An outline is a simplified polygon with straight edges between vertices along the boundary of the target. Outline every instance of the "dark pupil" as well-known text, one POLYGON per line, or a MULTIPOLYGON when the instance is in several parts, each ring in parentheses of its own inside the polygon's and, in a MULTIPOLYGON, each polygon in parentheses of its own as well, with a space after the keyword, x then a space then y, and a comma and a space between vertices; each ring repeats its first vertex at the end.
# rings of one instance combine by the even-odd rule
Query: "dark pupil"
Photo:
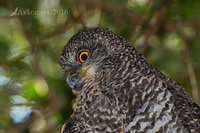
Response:
POLYGON ((86 54, 82 54, 84 55, 81 55, 81 60, 85 61, 87 59, 87 55, 86 54))

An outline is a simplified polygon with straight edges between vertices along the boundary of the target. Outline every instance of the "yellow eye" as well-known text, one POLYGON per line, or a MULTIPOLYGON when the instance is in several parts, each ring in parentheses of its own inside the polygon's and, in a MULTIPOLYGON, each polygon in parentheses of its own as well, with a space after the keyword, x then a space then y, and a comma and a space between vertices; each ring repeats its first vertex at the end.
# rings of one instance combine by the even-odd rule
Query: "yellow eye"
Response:
POLYGON ((82 53, 81 51, 78 57, 78 58, 81 64, 82 63, 83 63, 87 60, 88 56, 88 51, 82 51, 82 53))

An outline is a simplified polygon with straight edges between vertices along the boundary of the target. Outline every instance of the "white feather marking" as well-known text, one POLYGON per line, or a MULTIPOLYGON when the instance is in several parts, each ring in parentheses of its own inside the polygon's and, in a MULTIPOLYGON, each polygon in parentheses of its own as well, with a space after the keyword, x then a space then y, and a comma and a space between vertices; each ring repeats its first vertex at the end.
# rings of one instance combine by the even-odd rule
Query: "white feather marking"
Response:
POLYGON ((133 82, 132 85, 132 87, 135 87, 135 82, 133 82))
POLYGON ((147 103, 144 103, 141 109, 138 109, 137 114, 139 114, 145 111, 145 110, 149 104, 149 102, 145 102, 147 103))
POLYGON ((132 128, 130 127, 132 127, 136 124, 138 120, 143 119, 145 118, 144 114, 143 116, 136 115, 138 116, 134 117, 133 121, 129 123, 129 124, 125 129, 125 131, 129 131, 128 130, 132 128))
POLYGON ((139 130, 143 131, 145 128, 146 127, 152 124, 150 123, 152 122, 143 122, 139 125, 141 125, 141 129, 139 130))
POLYGON ((141 78, 140 79, 137 83, 137 85, 141 84, 142 82, 145 78, 143 77, 141 78))
POLYGON ((85 73, 86 73, 87 76, 91 78, 91 77, 95 76, 97 68, 97 66, 93 65, 88 65, 90 66, 83 67, 81 71, 85 73))
MULTIPOLYGON (((158 131, 161 127, 162 126, 169 122, 172 118, 172 116, 170 116, 170 113, 173 107, 173 106, 172 102, 170 105, 169 103, 169 109, 165 111, 162 117, 162 118, 157 120, 153 129, 149 130, 149 132, 154 132, 158 131)), ((171 96, 172 96, 170 92, 167 91, 167 95, 166 97, 167 99, 162 102, 161 102, 158 104, 154 104, 154 105, 150 107, 150 109, 152 113, 151 115, 156 112, 156 117, 160 117, 159 116, 162 110, 165 105, 166 103, 167 105, 167 100, 168 102, 171 96)), ((158 99, 160 99, 159 97, 158 99)))
POLYGON ((161 101, 163 98, 165 92, 164 91, 157 96, 157 101, 161 101))
POLYGON ((146 92, 143 92, 142 95, 142 99, 143 101, 146 95, 146 92))

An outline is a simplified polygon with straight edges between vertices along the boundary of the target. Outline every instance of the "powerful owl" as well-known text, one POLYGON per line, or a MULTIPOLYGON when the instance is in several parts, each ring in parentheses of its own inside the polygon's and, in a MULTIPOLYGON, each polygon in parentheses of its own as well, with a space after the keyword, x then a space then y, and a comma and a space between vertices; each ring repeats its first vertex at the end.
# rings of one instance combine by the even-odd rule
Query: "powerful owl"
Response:
POLYGON ((195 103, 192 100, 181 85, 175 81, 169 78, 148 64, 143 55, 122 37, 111 31, 105 28, 94 28, 76 34, 72 37, 64 48, 60 57, 60 63, 66 73, 66 80, 70 88, 77 91, 76 107, 70 118, 65 123, 62 128, 62 133, 91 133, 95 132, 104 133, 132 133, 161 132, 165 133, 182 132, 184 133, 191 132, 195 133, 200 132, 200 107, 195 103))

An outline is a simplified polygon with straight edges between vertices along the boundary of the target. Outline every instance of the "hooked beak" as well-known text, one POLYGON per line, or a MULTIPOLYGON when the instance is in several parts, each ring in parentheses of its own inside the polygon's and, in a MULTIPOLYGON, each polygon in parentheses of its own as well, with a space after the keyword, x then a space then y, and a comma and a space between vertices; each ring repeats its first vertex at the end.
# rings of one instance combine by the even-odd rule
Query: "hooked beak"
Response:
POLYGON ((74 90, 78 91, 82 85, 83 81, 89 76, 91 76, 90 72, 91 73, 90 71, 88 74, 88 70, 92 67, 88 66, 90 67, 86 67, 85 69, 82 69, 82 71, 73 71, 73 70, 69 72, 66 78, 66 83, 67 81, 68 86, 74 90))
POLYGON ((78 90, 81 86, 83 81, 83 77, 79 74, 77 73, 75 73, 71 75, 70 72, 69 73, 66 78, 66 81, 69 87, 74 90, 78 91, 78 90))

